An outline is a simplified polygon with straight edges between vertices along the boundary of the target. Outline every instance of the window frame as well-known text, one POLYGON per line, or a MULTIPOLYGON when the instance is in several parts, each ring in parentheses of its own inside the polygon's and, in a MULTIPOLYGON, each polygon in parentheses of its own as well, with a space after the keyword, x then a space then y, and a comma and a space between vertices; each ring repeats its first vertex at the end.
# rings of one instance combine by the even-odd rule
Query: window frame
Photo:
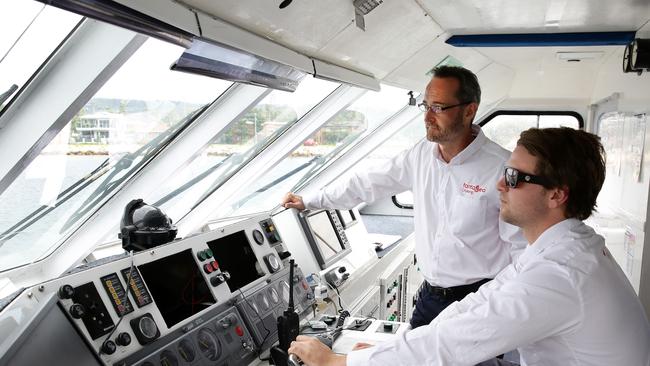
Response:
POLYGON ((575 111, 565 111, 543 110, 538 111, 532 110, 497 110, 481 120, 477 124, 482 127, 498 116, 503 115, 533 115, 540 116, 544 115, 553 116, 563 116, 561 115, 571 116, 577 119, 580 130, 584 130, 585 124, 582 115, 575 111))

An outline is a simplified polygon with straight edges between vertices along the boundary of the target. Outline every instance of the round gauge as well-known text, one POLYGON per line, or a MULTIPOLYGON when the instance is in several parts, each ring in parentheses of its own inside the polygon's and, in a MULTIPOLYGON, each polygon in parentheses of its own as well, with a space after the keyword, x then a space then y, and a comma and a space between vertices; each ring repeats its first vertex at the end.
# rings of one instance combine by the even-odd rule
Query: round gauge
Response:
POLYGON ((290 302, 289 301, 290 293, 290 289, 289 285, 286 281, 282 280, 280 283, 279 287, 283 301, 286 303, 290 302))
POLYGON ((265 258, 271 273, 277 272, 280 268, 280 262, 277 256, 276 256, 272 254, 265 257, 265 258))
POLYGON ((277 291, 275 288, 271 287, 269 291, 269 293, 271 300, 273 304, 277 304, 279 301, 279 296, 277 291))
POLYGON ((178 364, 178 360, 174 354, 174 353, 168 350, 166 350, 161 353, 160 358, 160 365, 163 366, 177 366, 178 364))
POLYGON ((141 334, 145 337, 150 340, 155 338, 158 332, 158 330, 154 320, 148 316, 142 316, 138 323, 138 327, 141 334))
POLYGON ((263 310, 268 310, 270 306, 268 298, 265 293, 261 293, 258 297, 258 300, 261 305, 263 310))
POLYGON ((264 241, 264 237, 262 233, 258 230, 253 230, 252 234, 253 234, 254 241, 259 245, 263 245, 264 241))
POLYGON ((178 346, 178 352, 183 360, 188 362, 192 362, 195 358, 195 353, 193 348, 191 344, 188 340, 185 339, 180 342, 178 346))
POLYGON ((197 338, 197 342, 199 349, 204 356, 209 360, 214 361, 218 360, 221 355, 222 351, 220 342, 213 331, 209 328, 202 328, 199 332, 197 338))

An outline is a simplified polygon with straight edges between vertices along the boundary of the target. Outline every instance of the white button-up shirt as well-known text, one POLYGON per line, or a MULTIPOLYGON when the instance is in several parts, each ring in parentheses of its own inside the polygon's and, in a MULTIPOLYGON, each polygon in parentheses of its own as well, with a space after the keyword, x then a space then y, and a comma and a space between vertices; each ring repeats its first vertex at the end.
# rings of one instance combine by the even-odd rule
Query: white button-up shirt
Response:
POLYGON ((473 365, 515 348, 519 350, 523 366, 553 365, 650 366, 650 328, 642 306, 628 280, 605 246, 604 239, 579 220, 567 219, 549 228, 531 245, 527 247, 515 263, 505 268, 496 278, 462 300, 449 306, 430 324, 405 333, 398 339, 367 349, 348 353, 347 366, 448 365, 473 365))
POLYGON ((421 274, 431 285, 449 287, 473 283, 486 278, 492 278, 511 261, 512 243, 516 243, 514 249, 524 250, 526 243, 518 228, 499 220, 500 199, 496 186, 497 179, 502 179, 504 165, 509 156, 509 152, 485 137, 479 126, 474 125, 475 139, 448 163, 441 158, 438 144, 424 140, 385 163, 366 170, 358 171, 314 194, 302 197, 308 209, 325 208, 349 209, 362 202, 370 202, 411 189, 414 196, 414 225, 416 244, 415 249, 421 274))

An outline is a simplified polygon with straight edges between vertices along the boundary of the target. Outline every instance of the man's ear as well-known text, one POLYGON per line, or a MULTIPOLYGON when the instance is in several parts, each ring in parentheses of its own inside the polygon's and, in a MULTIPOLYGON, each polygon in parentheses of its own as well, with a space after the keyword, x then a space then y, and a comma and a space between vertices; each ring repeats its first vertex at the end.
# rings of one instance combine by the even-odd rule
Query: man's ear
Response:
POLYGON ((478 107, 478 103, 473 102, 467 105, 466 105, 463 112, 463 116, 465 120, 469 120, 471 124, 474 119, 475 118, 478 107))
POLYGON ((551 189, 549 200, 549 208, 556 208, 564 206, 567 202, 569 197, 569 189, 566 185, 562 187, 559 187, 551 189))

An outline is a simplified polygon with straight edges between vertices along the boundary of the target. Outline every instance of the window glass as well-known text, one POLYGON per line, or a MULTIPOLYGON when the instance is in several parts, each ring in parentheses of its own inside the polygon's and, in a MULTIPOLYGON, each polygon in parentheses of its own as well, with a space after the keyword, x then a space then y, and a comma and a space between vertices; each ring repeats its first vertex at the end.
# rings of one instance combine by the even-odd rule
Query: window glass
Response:
POLYGON ((159 206, 170 218, 177 222, 207 197, 214 192, 228 179, 262 150, 336 88, 338 84, 307 76, 293 93, 274 90, 253 107, 240 119, 234 122, 214 137, 210 143, 188 162, 185 168, 179 172, 159 190, 153 193, 146 202, 159 206))
POLYGON ((112 77, 61 131, 0 197, 0 267, 0 271, 32 262, 41 258, 59 245, 65 237, 108 199, 145 164, 210 102, 217 98, 231 83, 219 80, 169 70, 169 65, 183 52, 182 48, 150 38, 112 77))
POLYGON ((520 133, 530 128, 537 127, 538 115, 498 115, 492 119, 485 125, 482 128, 483 132, 488 138, 497 143, 509 151, 513 151, 520 136, 520 133))
POLYGON ((510 151, 514 150, 516 143, 522 132, 530 128, 570 127, 576 129, 580 127, 578 119, 574 116, 570 115, 530 114, 520 115, 522 114, 498 114, 483 125, 482 130, 488 138, 510 151))
POLYGON ((63 40, 72 30, 82 17, 32 0, 13 0, 4 2, 0 7, 0 54, 0 95, 6 93, 4 101, 0 101, 0 110, 16 93, 63 40))
POLYGON ((574 116, 566 115, 539 115, 539 123, 538 127, 541 128, 564 127, 569 127, 575 129, 579 129, 579 121, 574 116))
POLYGON ((228 209, 219 211, 218 217, 245 215, 254 212, 268 211, 280 203, 282 196, 289 191, 294 191, 326 167, 355 143, 373 131, 389 117, 405 106, 408 100, 406 90, 382 85, 381 92, 367 92, 348 107, 338 113, 318 130, 305 140, 276 166, 268 171, 259 179, 246 189, 247 195, 233 203, 228 209))
POLYGON ((412 147, 426 136, 426 131, 421 113, 395 134, 381 144, 359 162, 352 170, 357 169, 363 169, 370 166, 382 164, 394 157, 403 151, 412 147))

